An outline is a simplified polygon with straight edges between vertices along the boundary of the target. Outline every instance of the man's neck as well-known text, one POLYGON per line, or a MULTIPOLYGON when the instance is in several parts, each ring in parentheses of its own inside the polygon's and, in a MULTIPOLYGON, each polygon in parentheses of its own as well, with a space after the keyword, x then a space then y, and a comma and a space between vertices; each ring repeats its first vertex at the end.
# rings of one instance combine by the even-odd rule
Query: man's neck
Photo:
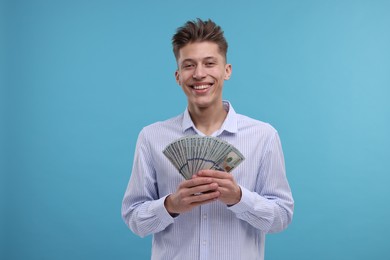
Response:
POLYGON ((211 135, 221 127, 227 115, 227 111, 225 110, 222 102, 216 106, 209 107, 205 108, 193 107, 188 107, 191 118, 194 123, 196 128, 206 135, 211 135))

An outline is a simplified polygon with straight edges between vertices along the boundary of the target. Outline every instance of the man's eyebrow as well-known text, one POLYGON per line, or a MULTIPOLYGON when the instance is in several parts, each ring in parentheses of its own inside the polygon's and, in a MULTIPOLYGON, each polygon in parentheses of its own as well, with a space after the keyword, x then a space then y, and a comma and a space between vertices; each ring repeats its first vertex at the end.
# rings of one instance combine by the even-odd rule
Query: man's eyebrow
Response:
POLYGON ((193 62, 196 60, 188 58, 186 60, 185 58, 182 62, 181 60, 181 63, 189 62, 193 62))
POLYGON ((210 60, 208 59, 216 60, 217 58, 218 57, 210 56, 209 57, 205 57, 204 60, 210 60))
MULTIPOLYGON (((217 57, 211 56, 207 56, 209 57, 205 57, 200 60, 211 60, 209 59, 213 60, 217 60, 217 57)), ((184 59, 181 63, 190 62, 194 62, 197 60, 190 58, 186 58, 188 59, 184 59)))

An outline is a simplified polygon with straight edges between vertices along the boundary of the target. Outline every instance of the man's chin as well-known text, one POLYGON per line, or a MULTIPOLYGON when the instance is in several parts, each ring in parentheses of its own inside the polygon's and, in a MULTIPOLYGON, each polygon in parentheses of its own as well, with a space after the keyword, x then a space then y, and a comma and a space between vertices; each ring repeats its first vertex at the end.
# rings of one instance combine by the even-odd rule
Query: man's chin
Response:
POLYGON ((190 100, 189 101, 190 105, 199 109, 206 109, 214 105, 215 101, 214 103, 213 100, 209 98, 204 97, 202 98, 198 98, 190 100))

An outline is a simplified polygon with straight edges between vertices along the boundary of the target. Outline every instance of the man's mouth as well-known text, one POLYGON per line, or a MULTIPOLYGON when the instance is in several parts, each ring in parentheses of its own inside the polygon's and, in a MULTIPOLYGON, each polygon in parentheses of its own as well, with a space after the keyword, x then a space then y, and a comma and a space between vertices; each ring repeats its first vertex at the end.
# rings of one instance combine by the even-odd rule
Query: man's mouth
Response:
POLYGON ((200 85, 192 85, 192 88, 196 90, 202 90, 207 89, 213 85, 214 84, 204 84, 200 85))

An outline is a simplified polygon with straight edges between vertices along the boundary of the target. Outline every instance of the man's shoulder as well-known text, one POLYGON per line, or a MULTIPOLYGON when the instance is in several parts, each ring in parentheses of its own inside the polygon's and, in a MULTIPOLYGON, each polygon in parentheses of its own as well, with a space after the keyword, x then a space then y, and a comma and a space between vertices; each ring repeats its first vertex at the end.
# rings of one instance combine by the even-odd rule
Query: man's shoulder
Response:
POLYGON ((170 131, 175 130, 180 128, 182 124, 182 120, 183 114, 180 114, 176 116, 165 120, 155 122, 145 126, 141 131, 141 132, 150 134, 157 133, 165 131, 170 131))
POLYGON ((266 133, 269 134, 273 134, 277 132, 277 131, 270 123, 259 120, 245 115, 239 114, 237 114, 237 121, 239 129, 243 130, 244 129, 251 131, 258 132, 266 133))

